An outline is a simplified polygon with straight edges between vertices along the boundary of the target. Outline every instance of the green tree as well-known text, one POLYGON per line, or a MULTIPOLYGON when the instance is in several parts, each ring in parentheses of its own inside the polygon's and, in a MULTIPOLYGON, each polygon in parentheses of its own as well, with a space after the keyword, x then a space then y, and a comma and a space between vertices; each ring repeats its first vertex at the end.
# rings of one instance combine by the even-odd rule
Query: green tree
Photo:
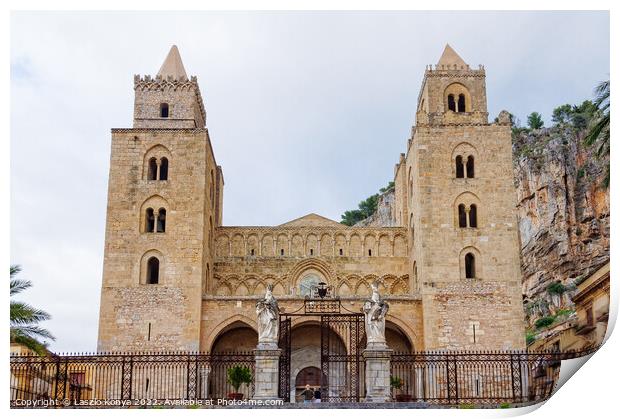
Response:
POLYGON ((543 127, 544 126, 544 122, 540 113, 536 112, 532 112, 527 118, 527 123, 529 128, 532 129, 539 129, 543 127))
POLYGON ((352 226, 365 218, 361 210, 349 210, 344 212, 346 213, 341 215, 341 223, 346 225, 348 226, 352 226))
POLYGON ((571 119, 573 107, 569 104, 565 104, 555 108, 552 113, 552 121, 556 124, 568 123, 571 119))
POLYGON ((386 187, 381 187, 379 191, 382 193, 384 193, 394 188, 395 186, 395 185, 394 181, 390 181, 386 187))
POLYGON ((578 130, 585 129, 590 121, 597 111, 596 105, 592 101, 586 100, 579 105, 570 105, 568 104, 562 105, 554 109, 552 113, 552 122, 557 125, 564 124, 570 124, 578 130))
MULTIPOLYGON (((11 299, 10 304, 10 338, 11 342, 23 345, 29 349, 40 355, 46 354, 46 344, 40 342, 40 339, 55 339, 50 332, 38 325, 42 321, 48 320, 52 317, 44 311, 35 308, 25 303, 15 301, 11 299)), ((10 295, 11 297, 31 287, 32 283, 30 281, 17 279, 14 277, 21 271, 21 267, 13 264, 10 268, 10 295)))
MULTIPOLYGON (((584 143, 589 146, 596 145, 596 153, 599 158, 609 156, 610 150, 610 80, 601 82, 596 88, 594 104, 597 110, 587 133, 584 139, 584 143)), ((608 164, 604 182, 605 186, 609 186, 610 176, 608 164)))

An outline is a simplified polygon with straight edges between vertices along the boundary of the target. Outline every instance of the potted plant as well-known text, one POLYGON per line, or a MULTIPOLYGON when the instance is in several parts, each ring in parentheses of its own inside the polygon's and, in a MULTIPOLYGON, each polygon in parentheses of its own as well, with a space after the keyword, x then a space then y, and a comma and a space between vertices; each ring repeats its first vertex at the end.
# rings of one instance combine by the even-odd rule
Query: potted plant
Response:
POLYGON ((235 392, 228 394, 228 398, 234 400, 243 400, 243 393, 239 392, 240 385, 244 383, 248 385, 252 382, 252 375, 249 367, 239 365, 235 365, 227 370, 227 382, 234 388, 235 392))
MULTIPOLYGON (((390 386, 392 389, 401 390, 403 385, 403 383, 402 379, 398 377, 390 376, 390 386)), ((399 393, 395 395, 395 398, 397 402, 408 402, 412 399, 411 395, 399 393)))

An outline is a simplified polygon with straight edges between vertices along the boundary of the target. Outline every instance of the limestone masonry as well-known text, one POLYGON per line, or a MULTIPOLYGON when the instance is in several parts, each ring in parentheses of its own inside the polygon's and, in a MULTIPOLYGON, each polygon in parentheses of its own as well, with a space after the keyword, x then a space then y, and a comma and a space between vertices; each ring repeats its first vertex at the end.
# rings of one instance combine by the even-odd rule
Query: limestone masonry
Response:
MULTIPOLYGON (((339 297, 349 310, 359 312, 374 280, 390 305, 386 329, 387 345, 396 352, 443 349, 523 349, 525 344, 515 187, 513 177, 510 122, 504 111, 493 125, 488 120, 484 67, 471 68, 447 45, 437 65, 426 68, 417 104, 416 119, 406 150, 395 167, 392 227, 349 227, 313 213, 277 226, 222 226, 224 175, 214 156, 206 123, 206 113, 196 76, 188 78, 177 49, 174 45, 156 76, 135 76, 134 128, 113 129, 110 166, 105 248, 98 344, 98 351, 147 351, 180 350, 216 352, 256 348, 255 301, 271 283, 282 310, 296 311, 321 281, 328 285, 331 297, 339 297)), ((320 330, 315 318, 301 316, 292 329, 291 373, 312 367, 320 368, 320 330)))

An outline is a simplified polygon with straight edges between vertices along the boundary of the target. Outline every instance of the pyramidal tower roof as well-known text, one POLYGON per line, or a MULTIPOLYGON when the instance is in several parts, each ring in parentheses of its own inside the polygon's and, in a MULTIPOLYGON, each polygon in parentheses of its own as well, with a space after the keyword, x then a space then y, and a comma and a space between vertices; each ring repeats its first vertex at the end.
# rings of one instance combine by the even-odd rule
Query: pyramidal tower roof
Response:
POLYGON ((444 65, 453 68, 455 64, 459 69, 462 67, 466 67, 468 66, 465 62, 456 52, 449 44, 446 44, 445 48, 436 66, 440 66, 444 65))
POLYGON ((173 45, 170 50, 167 56, 157 74, 157 76, 161 76, 163 78, 167 78, 170 76, 175 80, 179 80, 183 78, 187 79, 187 75, 178 49, 176 45, 173 45))

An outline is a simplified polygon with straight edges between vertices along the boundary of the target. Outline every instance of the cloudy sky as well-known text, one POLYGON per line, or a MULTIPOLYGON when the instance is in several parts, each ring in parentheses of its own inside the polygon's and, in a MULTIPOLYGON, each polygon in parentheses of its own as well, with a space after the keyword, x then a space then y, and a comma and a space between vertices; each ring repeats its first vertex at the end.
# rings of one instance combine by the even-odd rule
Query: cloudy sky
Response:
POLYGON ((101 279, 111 128, 132 125, 133 74, 156 74, 172 43, 179 47, 187 72, 198 76, 207 111, 207 122, 217 160, 225 172, 224 223, 228 225, 276 225, 312 211, 340 221, 340 214, 391 181, 398 154, 405 151, 425 65, 436 63, 447 41, 471 66, 486 65, 490 119, 506 108, 524 121, 530 111, 540 111, 547 123, 554 106, 589 99, 596 83, 609 77, 609 16, 602 12, 460 12, 406 12, 108 13, 14 13, 11 22, 11 262, 23 265, 23 278, 32 280, 35 286, 21 297, 54 315, 46 325, 58 339, 50 347, 56 351, 90 351, 95 350, 101 279))

